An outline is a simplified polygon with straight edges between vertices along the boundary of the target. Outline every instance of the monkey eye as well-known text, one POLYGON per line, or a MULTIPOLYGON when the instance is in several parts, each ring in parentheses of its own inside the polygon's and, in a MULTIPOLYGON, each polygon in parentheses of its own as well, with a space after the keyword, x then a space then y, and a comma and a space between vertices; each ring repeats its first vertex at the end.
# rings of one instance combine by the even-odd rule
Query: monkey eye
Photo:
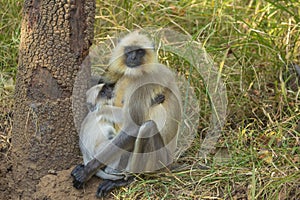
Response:
POLYGON ((100 95, 103 96, 105 96, 105 91, 100 91, 100 95))
POLYGON ((145 53, 145 50, 143 49, 137 49, 137 54, 142 55, 146 54, 145 53))
POLYGON ((128 56, 133 53, 143 56, 145 54, 145 50, 144 49, 137 46, 128 46, 126 47, 125 48, 124 53, 127 57, 128 56))

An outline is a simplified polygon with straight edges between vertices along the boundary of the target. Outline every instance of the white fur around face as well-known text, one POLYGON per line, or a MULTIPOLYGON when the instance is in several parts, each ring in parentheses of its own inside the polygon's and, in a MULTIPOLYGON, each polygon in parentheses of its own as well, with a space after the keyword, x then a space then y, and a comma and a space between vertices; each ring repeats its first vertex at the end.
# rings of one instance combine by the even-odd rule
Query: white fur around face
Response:
POLYGON ((147 36, 143 34, 139 31, 135 31, 131 33, 130 33, 123 38, 118 45, 119 46, 123 47, 130 46, 139 46, 143 48, 144 49, 154 49, 154 46, 152 42, 147 36))
MULTIPOLYGON (((125 66, 123 58, 124 58, 125 47, 136 46, 145 50, 146 50, 146 54, 144 60, 145 58, 147 64, 156 63, 157 63, 157 58, 153 43, 152 42, 147 36, 143 34, 138 31, 133 31, 135 32, 130 33, 127 35, 122 39, 121 40, 113 51, 112 54, 109 64, 111 70, 124 73, 126 75, 141 75, 143 70, 145 70, 146 69, 141 70, 137 68, 132 69, 125 66)), ((141 68, 145 68, 142 65, 141 68)))

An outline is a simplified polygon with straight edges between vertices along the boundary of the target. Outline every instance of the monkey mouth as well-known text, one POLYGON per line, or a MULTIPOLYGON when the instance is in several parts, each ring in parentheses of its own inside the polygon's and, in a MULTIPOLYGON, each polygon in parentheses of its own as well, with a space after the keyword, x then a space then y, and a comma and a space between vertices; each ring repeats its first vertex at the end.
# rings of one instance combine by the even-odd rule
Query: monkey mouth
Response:
POLYGON ((135 61, 126 61, 126 66, 130 68, 135 68, 143 64, 141 63, 143 62, 135 61))

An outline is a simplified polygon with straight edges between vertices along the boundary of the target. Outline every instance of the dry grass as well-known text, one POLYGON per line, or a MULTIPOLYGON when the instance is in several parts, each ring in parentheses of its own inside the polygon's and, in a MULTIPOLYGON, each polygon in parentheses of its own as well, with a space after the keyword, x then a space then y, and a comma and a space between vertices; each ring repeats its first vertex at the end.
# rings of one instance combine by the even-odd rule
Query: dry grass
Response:
MULTIPOLYGON (((228 108, 227 121, 217 145, 217 150, 206 160, 196 157, 200 142, 201 135, 206 134, 206 128, 209 123, 210 109, 208 101, 204 100, 201 104, 199 135, 191 147, 179 161, 186 164, 186 168, 180 171, 166 172, 139 177, 137 181, 130 186, 114 192, 115 199, 300 199, 300 158, 299 154, 300 120, 300 94, 299 85, 295 84, 298 78, 291 65, 300 63, 300 3, 296 1, 259 0, 255 1, 230 0, 216 1, 151 1, 97 1, 97 11, 95 29, 95 43, 102 41, 109 35, 113 35, 117 32, 139 28, 154 27, 167 27, 182 33, 188 33, 197 41, 201 42, 222 74, 222 79, 226 83, 228 100, 228 108), (203 163, 210 168, 205 170, 198 165, 203 163)), ((20 6, 16 3, 12 4, 0 4, 4 9, 0 16, 12 25, 1 29, 1 49, 0 62, 1 62, 0 81, 1 86, 10 85, 9 81, 16 71, 16 56, 19 33, 18 25, 20 18, 9 12, 17 12, 20 6)), ((11 107, 7 100, 12 98, 10 87, 0 87, 1 107, 1 119, 0 136, 9 142, 9 126, 3 125, 11 123, 9 115, 11 107)), ((186 66, 175 55, 161 56, 161 61, 171 66, 186 66)), ((205 89, 200 85, 194 89, 200 97, 205 97, 205 89)), ((192 77, 194 82, 198 82, 200 77, 192 77)))

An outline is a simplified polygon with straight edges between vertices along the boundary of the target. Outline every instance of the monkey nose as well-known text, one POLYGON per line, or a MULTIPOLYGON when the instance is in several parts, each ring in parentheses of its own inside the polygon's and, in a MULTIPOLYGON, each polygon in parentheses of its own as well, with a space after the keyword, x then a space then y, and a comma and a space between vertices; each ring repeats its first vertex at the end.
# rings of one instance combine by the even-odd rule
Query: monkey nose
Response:
POLYGON ((132 51, 131 53, 130 51, 128 58, 131 60, 136 60, 136 51, 132 51))
POLYGON ((110 99, 113 97, 113 92, 108 92, 107 94, 107 98, 110 99))

